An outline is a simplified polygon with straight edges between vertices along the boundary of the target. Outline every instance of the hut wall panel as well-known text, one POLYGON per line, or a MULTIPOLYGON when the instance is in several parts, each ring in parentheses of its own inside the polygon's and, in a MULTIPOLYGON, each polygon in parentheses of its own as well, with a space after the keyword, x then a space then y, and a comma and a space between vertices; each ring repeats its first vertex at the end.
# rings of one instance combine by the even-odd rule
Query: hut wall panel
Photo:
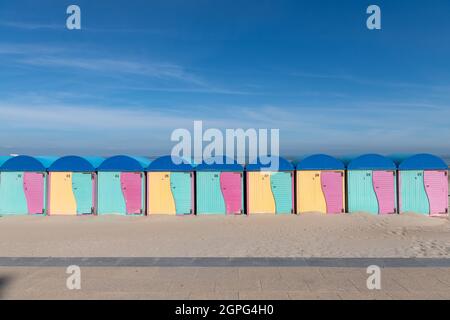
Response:
POLYGON ((75 196, 73 191, 72 182, 72 173, 68 172, 52 172, 49 174, 50 180, 50 195, 49 214, 56 215, 77 215, 77 206, 75 196))
POLYGON ((325 200, 326 204, 326 213, 342 213, 344 208, 344 186, 343 171, 321 171, 321 185, 325 200))
POLYGON ((126 214, 142 214, 142 178, 140 173, 134 172, 122 172, 120 176, 121 187, 126 206, 126 214))
POLYGON ((225 203, 222 193, 221 189, 220 176, 220 172, 197 172, 197 214, 226 214, 226 210, 225 203))
POLYGON ((293 212, 293 197, 292 180, 292 176, 290 172, 275 172, 270 175, 272 195, 275 200, 276 210, 276 214, 289 214, 293 212))
POLYGON ((171 177, 169 172, 148 172, 148 214, 176 214, 176 210, 175 203, 171 190, 171 177))
POLYGON ((275 213, 275 201, 272 193, 270 172, 247 172, 248 181, 248 214, 263 213, 275 213))
POLYGON ((428 170, 424 172, 424 178, 425 188, 428 198, 430 206, 430 214, 443 214, 447 213, 448 209, 448 179, 446 171, 428 171, 428 170))
POLYGON ((222 172, 220 175, 220 185, 223 196, 225 202, 226 210, 226 214, 240 214, 242 211, 242 174, 235 172, 222 172))
POLYGON ((324 195, 322 191, 321 180, 321 171, 297 171, 297 213, 314 212, 326 213, 327 211, 326 201, 324 195))
POLYGON ((377 197, 379 209, 379 214, 390 214, 396 212, 396 199, 395 180, 395 175, 394 171, 373 171, 373 186, 377 197))
POLYGON ((192 214, 192 178, 191 173, 187 172, 171 172, 170 175, 170 190, 174 200, 175 206, 175 210, 176 214, 181 215, 192 214))
POLYGON ((44 205, 45 193, 45 178, 42 173, 30 172, 24 172, 24 182, 23 187, 27 204, 28 214, 40 214, 44 212, 45 204, 44 205))
POLYGON ((353 170, 348 172, 348 200, 349 212, 363 212, 375 214, 379 213, 378 201, 373 185, 372 175, 372 171, 368 170, 353 170))
POLYGON ((77 172, 72 174, 72 186, 73 192, 76 202, 76 214, 88 214, 92 213, 94 204, 93 181, 91 173, 79 173, 77 172))
POLYGON ((23 172, 0 172, 0 213, 4 215, 24 214, 28 214, 28 209, 26 197, 24 191, 24 187, 23 172))
POLYGON ((430 210, 428 199, 425 188, 424 182, 423 171, 421 170, 412 170, 410 171, 400 171, 400 177, 399 175, 400 185, 400 212, 411 212, 423 214, 429 214, 430 210))
POLYGON ((126 205, 122 190, 120 178, 120 172, 98 172, 98 214, 115 214, 126 215, 126 205))

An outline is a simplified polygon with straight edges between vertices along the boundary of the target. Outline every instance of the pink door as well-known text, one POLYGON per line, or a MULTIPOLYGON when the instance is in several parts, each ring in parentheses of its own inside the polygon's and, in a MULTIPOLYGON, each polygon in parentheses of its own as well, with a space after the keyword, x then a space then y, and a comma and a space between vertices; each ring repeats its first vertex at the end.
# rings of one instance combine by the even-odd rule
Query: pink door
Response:
POLYGON ((27 201, 28 213, 31 214, 44 214, 44 177, 42 173, 24 172, 23 186, 25 195, 27 201))
POLYGON ((321 180, 322 190, 324 194, 325 199, 327 208, 327 213, 340 213, 344 212, 343 203, 343 174, 340 172, 336 172, 322 171, 321 174, 321 180))
POLYGON ((120 177, 121 179, 121 186, 125 201, 127 214, 142 214, 142 182, 140 173, 132 172, 122 172, 120 177))
POLYGON ((424 171, 424 180, 425 188, 428 198, 430 206, 430 214, 444 214, 448 212, 448 182, 447 171, 424 171))
POLYGON ((220 176, 220 180, 221 190, 224 198, 226 209, 226 214, 240 214, 242 209, 242 178, 241 173, 231 172, 222 172, 220 176))
POLYGON ((395 200, 396 196, 395 187, 395 178, 394 171, 373 171, 373 184, 375 192, 377 197, 379 210, 379 214, 389 214, 396 213, 396 209, 395 200))

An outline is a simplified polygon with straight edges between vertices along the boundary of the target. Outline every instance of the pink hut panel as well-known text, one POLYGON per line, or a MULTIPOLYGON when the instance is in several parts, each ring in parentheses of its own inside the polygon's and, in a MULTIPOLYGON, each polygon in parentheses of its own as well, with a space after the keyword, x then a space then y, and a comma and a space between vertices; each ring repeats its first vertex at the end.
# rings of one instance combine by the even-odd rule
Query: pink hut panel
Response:
POLYGON ((447 171, 424 171, 424 179, 425 189, 429 200, 430 208, 430 214, 440 214, 448 212, 448 190, 447 171))
POLYGON ((122 172, 120 177, 121 179, 121 185, 126 205, 127 214, 140 214, 142 205, 142 187, 141 174, 133 172, 122 172))
POLYGON ((220 176, 220 180, 221 190, 224 198, 226 209, 226 214, 240 214, 242 209, 242 180, 241 173, 233 172, 222 172, 220 176))
POLYGON ((321 176, 321 182, 327 208, 327 213, 339 213, 343 212, 343 177, 341 172, 322 171, 321 176))
POLYGON ((395 177, 393 171, 373 171, 373 186, 377 197, 379 210, 379 214, 390 214, 396 212, 395 197, 396 199, 395 182, 395 177))

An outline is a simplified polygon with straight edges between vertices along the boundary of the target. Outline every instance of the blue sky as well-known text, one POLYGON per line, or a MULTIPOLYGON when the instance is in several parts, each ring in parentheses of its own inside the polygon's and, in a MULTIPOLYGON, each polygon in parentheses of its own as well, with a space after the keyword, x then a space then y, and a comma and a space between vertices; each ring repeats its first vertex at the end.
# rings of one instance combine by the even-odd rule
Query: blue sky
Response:
POLYGON ((204 127, 231 128, 279 128, 281 153, 291 155, 321 152, 336 154, 375 152, 431 152, 443 155, 450 154, 450 4, 449 0, 417 1, 385 1, 333 0, 303 1, 167 0, 161 1, 1 0, 0 5, 0 153, 55 154, 88 154, 109 155, 119 153, 154 155, 168 153, 174 144, 169 135, 176 128, 192 128, 194 120, 204 120, 204 127), (82 31, 70 31, 65 28, 66 8, 71 4, 80 5, 82 13, 82 31), (380 5, 382 12, 382 31, 369 31, 366 27, 366 8, 371 4, 380 5))

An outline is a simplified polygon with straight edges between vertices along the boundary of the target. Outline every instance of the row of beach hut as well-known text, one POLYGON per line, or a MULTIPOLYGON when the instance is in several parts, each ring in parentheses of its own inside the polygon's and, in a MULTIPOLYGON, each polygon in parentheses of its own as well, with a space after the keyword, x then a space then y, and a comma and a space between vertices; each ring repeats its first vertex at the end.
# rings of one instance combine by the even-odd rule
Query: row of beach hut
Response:
POLYGON ((397 162, 381 155, 369 154, 344 162, 328 155, 312 155, 295 164, 283 158, 279 158, 279 166, 275 172, 259 161, 244 167, 223 157, 222 164, 207 161, 195 166, 180 159, 175 163, 170 155, 152 161, 144 157, 115 156, 110 158, 67 156, 58 158, 22 156, 10 157, 0 157, 0 215, 19 214, 47 214, 51 215, 118 214, 126 215, 163 214, 181 215, 198 214, 254 214, 261 213, 284 214, 314 212, 332 214, 360 212, 375 214, 390 214, 412 212, 435 216, 448 215, 448 167, 441 158, 427 154, 419 154, 397 162))

